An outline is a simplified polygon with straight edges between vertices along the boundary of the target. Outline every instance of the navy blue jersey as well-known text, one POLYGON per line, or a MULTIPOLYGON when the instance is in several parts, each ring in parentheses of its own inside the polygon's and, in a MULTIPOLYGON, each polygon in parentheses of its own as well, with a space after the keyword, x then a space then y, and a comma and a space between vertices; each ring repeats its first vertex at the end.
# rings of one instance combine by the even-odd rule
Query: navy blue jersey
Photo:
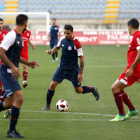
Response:
POLYGON ((60 66, 61 69, 70 69, 74 68, 78 66, 78 57, 83 56, 83 53, 81 45, 79 41, 77 41, 79 40, 73 37, 73 39, 69 41, 67 40, 66 39, 63 35, 60 39, 59 44, 58 42, 57 47, 61 47, 62 48, 62 52, 60 66))
MULTIPOLYGON (((1 47, 6 50, 6 55, 11 62, 17 67, 19 66, 19 62, 20 56, 23 46, 23 41, 21 35, 16 33, 17 32, 13 30, 9 32, 5 37, 1 45, 0 46, 1 47)), ((1 69, 10 70, 8 66, 4 63, 2 63, 1 68, 1 69)))
POLYGON ((51 25, 50 28, 50 40, 51 42, 54 41, 58 40, 58 36, 59 30, 60 27, 56 25, 56 26, 51 25))

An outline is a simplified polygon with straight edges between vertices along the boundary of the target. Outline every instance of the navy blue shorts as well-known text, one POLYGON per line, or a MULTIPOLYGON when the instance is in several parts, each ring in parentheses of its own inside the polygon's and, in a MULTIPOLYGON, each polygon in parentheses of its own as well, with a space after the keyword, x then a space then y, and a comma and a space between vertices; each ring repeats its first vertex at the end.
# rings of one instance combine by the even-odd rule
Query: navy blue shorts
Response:
POLYGON ((19 81, 13 78, 12 77, 12 73, 7 72, 6 70, 1 70, 0 68, 0 79, 2 82, 3 88, 4 86, 4 91, 2 95, 1 94, 1 98, 4 98, 9 96, 13 94, 15 91, 20 90, 21 90, 21 88, 18 82, 19 81))
POLYGON ((70 69, 62 70, 59 66, 53 76, 52 81, 56 81, 60 83, 62 83, 63 80, 66 79, 72 82, 73 86, 76 87, 80 87, 81 85, 81 83, 79 83, 78 78, 79 71, 79 67, 77 67, 73 69, 70 69))
POLYGON ((52 40, 54 41, 50 41, 50 46, 52 50, 56 45, 57 47, 58 40, 52 40))

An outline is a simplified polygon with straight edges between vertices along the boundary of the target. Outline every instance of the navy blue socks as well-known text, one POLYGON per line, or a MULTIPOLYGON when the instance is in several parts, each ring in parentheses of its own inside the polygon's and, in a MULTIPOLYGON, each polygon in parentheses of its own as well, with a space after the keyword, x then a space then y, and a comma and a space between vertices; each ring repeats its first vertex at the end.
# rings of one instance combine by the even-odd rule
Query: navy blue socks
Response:
POLYGON ((93 88, 92 90, 92 87, 82 86, 83 90, 83 94, 87 93, 92 92, 93 88))
POLYGON ((55 89, 54 91, 48 90, 46 99, 47 103, 47 105, 50 105, 51 103, 52 98, 54 95, 55 89))
POLYGON ((20 111, 20 109, 19 109, 14 106, 12 106, 11 113, 10 126, 10 128, 8 132, 11 132, 17 130, 15 128, 19 117, 20 111))

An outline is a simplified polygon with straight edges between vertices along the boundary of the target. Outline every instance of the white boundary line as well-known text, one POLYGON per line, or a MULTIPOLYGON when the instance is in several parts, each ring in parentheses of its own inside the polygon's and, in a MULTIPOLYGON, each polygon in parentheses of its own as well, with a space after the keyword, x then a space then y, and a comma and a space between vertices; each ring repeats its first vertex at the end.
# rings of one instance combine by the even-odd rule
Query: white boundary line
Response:
MULTIPOLYGON (((55 122, 59 122, 61 121, 64 122, 82 122, 80 121, 85 122, 106 122, 111 120, 109 119, 19 119, 19 121, 41 121, 41 122, 46 121, 53 122, 51 121, 55 122)), ((127 121, 132 122, 139 122, 140 120, 135 120, 129 119, 131 120, 123 121, 124 122, 129 122, 127 121)), ((0 121, 9 121, 9 119, 0 119, 0 121)))
MULTIPOLYGON (((117 115, 105 114, 99 114, 89 113, 85 113, 71 112, 58 112, 44 111, 38 111, 24 110, 20 110, 23 112, 28 112, 37 113, 41 113, 54 114, 69 114, 82 115, 96 116, 100 116, 113 117, 117 115)), ((140 117, 134 117, 132 118, 140 119, 140 117)), ((140 120, 139 119, 139 121, 140 121, 140 120)))

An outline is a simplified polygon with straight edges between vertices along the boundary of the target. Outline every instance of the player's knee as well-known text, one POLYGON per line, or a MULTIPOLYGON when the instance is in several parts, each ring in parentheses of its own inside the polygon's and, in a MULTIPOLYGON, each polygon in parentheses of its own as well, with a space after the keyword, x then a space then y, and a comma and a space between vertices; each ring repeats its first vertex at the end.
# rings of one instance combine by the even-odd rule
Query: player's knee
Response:
POLYGON ((17 101, 18 103, 22 104, 24 100, 23 96, 22 96, 18 98, 17 101))
POLYGON ((50 88, 48 89, 52 90, 56 90, 55 89, 57 85, 55 83, 51 83, 50 88))
POLYGON ((79 89, 75 89, 76 93, 80 94, 81 92, 81 90, 79 89))
POLYGON ((116 88, 114 84, 111 86, 111 90, 114 91, 116 88))

